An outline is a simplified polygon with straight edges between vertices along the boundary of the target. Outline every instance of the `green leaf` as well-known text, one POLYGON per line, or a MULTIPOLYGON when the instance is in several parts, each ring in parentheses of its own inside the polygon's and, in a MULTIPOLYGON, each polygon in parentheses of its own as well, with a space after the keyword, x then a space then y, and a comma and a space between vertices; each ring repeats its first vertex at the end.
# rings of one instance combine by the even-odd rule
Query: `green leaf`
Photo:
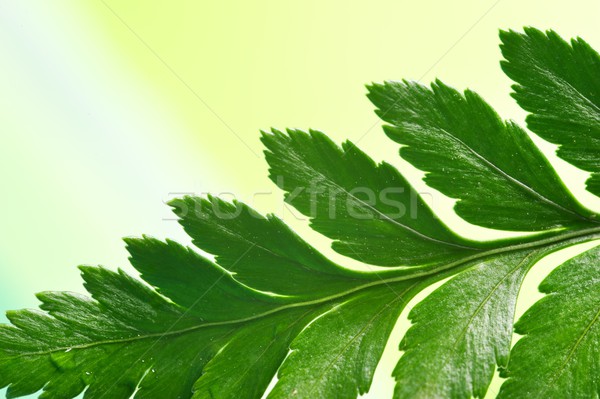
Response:
POLYGON ((314 321, 292 341, 290 354, 281 367, 278 374, 279 381, 268 398, 331 398, 335 397, 350 398, 368 392, 375 370, 392 329, 403 307, 419 290, 419 281, 408 281, 369 289, 340 303, 314 321), (336 334, 335 338, 331 337, 332 331, 336 334))
MULTIPOLYGON (((536 233, 521 237, 485 242, 463 238, 442 222, 401 173, 388 163, 377 164, 350 142, 338 146, 320 132, 292 130, 262 133, 271 179, 286 192, 286 201, 310 218, 312 228, 332 240, 334 251, 367 264, 366 271, 353 270, 326 258, 274 215, 263 216, 241 202, 227 202, 211 196, 204 198, 186 197, 169 203, 200 253, 169 240, 162 241, 148 237, 125 239, 131 263, 139 273, 139 279, 98 267, 80 267, 89 296, 62 292, 39 293, 40 309, 7 312, 11 325, 0 325, 0 387, 7 387, 7 398, 39 393, 41 398, 71 399, 83 393, 85 399, 258 398, 355 398, 369 391, 378 364, 400 312, 424 287, 448 279, 408 315, 413 324, 400 344, 404 352, 394 372, 396 398, 483 398, 497 367, 508 376, 500 397, 598 397, 600 362, 598 323, 600 249, 593 250, 557 268, 540 287, 548 295, 525 313, 516 330, 526 336, 509 352, 516 299, 523 279, 533 264, 553 251, 600 238, 600 222, 574 198, 524 130, 513 123, 502 121, 489 105, 471 91, 460 93, 438 81, 429 89, 416 83, 390 83, 371 85, 369 96, 386 122, 387 135, 402 145, 400 155, 425 172, 428 185, 457 200, 455 212, 470 223, 501 229, 536 233), (214 254, 214 262, 200 254, 214 254)), ((576 159, 596 161, 595 103, 597 55, 579 40, 571 48, 555 37, 530 30, 526 34, 504 33, 507 72, 518 75, 517 97, 531 113, 530 126, 539 126, 576 159), (516 67, 525 48, 531 57, 532 74, 522 79, 523 67, 516 67), (557 60, 539 50, 560 42, 557 60), (585 149, 566 145, 575 133, 581 136, 585 149), (574 109, 583 114, 576 124, 572 121, 574 109), (540 102, 548 95, 548 107, 540 102)), ((588 187, 594 192, 595 176, 588 187)))
POLYGON ((508 369, 503 373, 508 379, 502 387, 498 398, 590 398, 597 397, 600 391, 600 247, 596 247, 558 267, 543 281, 539 289, 547 295, 530 308, 516 324, 516 332, 524 336, 517 343, 512 351, 508 369))
POLYGON ((188 309, 202 320, 218 321, 249 317, 271 309, 276 303, 281 302, 271 296, 249 289, 240 289, 240 285, 230 273, 189 249, 169 240, 164 243, 155 239, 146 237, 142 239, 126 239, 127 249, 131 255, 130 260, 132 264, 140 273, 142 278, 151 285, 158 287, 157 291, 169 298, 182 307, 188 309), (228 311, 224 315, 223 306, 227 306, 228 311), (168 268, 164 265, 174 265, 168 268))
POLYGON ((275 129, 270 133, 263 133, 262 140, 267 148, 266 158, 270 166, 270 178, 286 193, 285 200, 311 219, 311 226, 317 231, 335 240, 332 247, 338 252, 363 262, 381 266, 424 265, 450 261, 475 253, 481 247, 479 243, 471 242, 457 235, 438 219, 404 177, 391 164, 383 163, 378 165, 349 141, 340 148, 322 133, 312 130, 308 133, 297 130, 288 130, 287 135, 275 129))
POLYGON ((543 138, 551 142, 559 145, 558 156, 578 167, 593 173, 587 182, 588 190, 595 194, 600 195, 600 106, 600 55, 581 38, 574 39, 569 43, 552 31, 544 33, 534 28, 525 28, 524 34, 513 31, 501 31, 503 61, 502 66, 507 75, 515 81, 513 96, 524 109, 531 113, 527 119, 528 127, 543 138))
POLYGON ((81 270, 88 290, 96 300, 69 293, 43 293, 38 296, 42 303, 41 307, 50 314, 27 310, 7 313, 13 326, 3 326, 0 330, 0 387, 10 383, 7 393, 8 398, 34 393, 43 388, 42 398, 73 398, 86 388, 85 398, 129 398, 143 378, 139 397, 168 397, 189 396, 191 384, 204 365, 207 358, 218 349, 210 342, 226 335, 228 326, 205 329, 192 329, 186 334, 178 334, 183 330, 192 328, 199 320, 187 315, 171 303, 140 283, 120 272, 116 273, 104 269, 86 267, 81 270), (155 378, 144 378, 144 375, 155 375, 155 378))
MULTIPOLYGON (((269 259, 262 251, 276 250, 276 242, 283 248, 296 248, 298 257, 290 265, 311 276, 318 286, 323 286, 335 272, 339 274, 336 295, 329 295, 326 288, 317 295, 311 290, 310 301, 304 296, 273 295, 250 288, 237 281, 234 274, 218 266, 191 250, 171 241, 163 242, 152 238, 126 239, 131 262, 146 282, 156 287, 156 291, 121 272, 115 273, 102 268, 81 267, 85 285, 92 298, 66 293, 39 293, 43 312, 26 310, 8 313, 12 326, 0 327, 0 387, 9 384, 8 395, 12 397, 30 394, 43 389, 42 398, 72 398, 85 390, 85 398, 103 397, 126 398, 135 393, 136 398, 166 398, 189 397, 200 398, 259 397, 286 357, 291 343, 308 324, 315 328, 343 309, 357 303, 366 308, 376 303, 382 308, 375 320, 357 317, 349 327, 366 335, 371 355, 371 367, 355 377, 356 370, 335 368, 331 374, 332 378, 359 379, 367 388, 395 319, 405 304, 418 290, 395 292, 409 283, 412 288, 419 280, 382 281, 378 275, 353 272, 325 261, 278 220, 264 218, 243 204, 220 203, 226 209, 242 208, 257 218, 252 221, 278 228, 276 237, 250 235, 252 224, 247 219, 249 231, 223 229, 214 229, 213 234, 227 236, 236 231, 239 237, 247 237, 253 244, 238 258, 256 264, 269 259), (387 319, 387 328, 373 323, 387 319), (319 260, 305 266, 300 260, 319 260), (316 272, 317 266, 322 268, 322 273, 316 272), (303 259, 300 254, 311 254, 303 259)), ((194 225, 207 222, 200 218, 193 223, 193 213, 186 220, 194 225)), ((286 378, 300 378, 290 371, 286 378)), ((348 348, 338 348, 342 357, 348 348)), ((325 332, 318 339, 330 338, 325 332)), ((189 197, 187 201, 204 201, 189 197)), ((229 247, 235 252, 233 240, 229 247)), ((215 198, 206 201, 217 203, 215 198)))
POLYGON ((509 356, 515 307, 518 293, 525 275, 533 265, 548 254, 561 248, 564 244, 553 244, 545 247, 512 252, 482 260, 463 272, 452 278, 418 304, 408 315, 413 324, 401 342, 400 349, 404 352, 394 372, 397 382, 395 394, 401 398, 459 398, 484 397, 497 367, 503 368, 507 366, 509 356))
POLYGON ((486 227, 507 230, 532 231, 580 226, 591 223, 591 214, 573 198, 546 159, 523 130, 512 122, 503 122, 492 108, 474 92, 467 90, 463 94, 437 80, 430 89, 417 83, 404 81, 369 85, 369 97, 378 109, 377 114, 392 126, 384 126, 387 136, 401 144, 400 155, 417 168, 426 172, 425 183, 450 197, 458 200, 455 209, 457 214, 469 222, 486 227))
MULTIPOLYGON (((202 375, 196 382, 193 388, 195 392, 192 398, 199 399, 261 397, 276 371, 287 355, 291 340, 310 322, 311 318, 319 314, 312 306, 307 309, 301 309, 285 312, 279 315, 262 319, 250 327, 241 329, 229 337, 227 345, 204 367, 202 375)), ((327 307, 321 311, 328 311, 327 307)))
POLYGON ((206 199, 190 197, 174 200, 170 203, 185 230, 192 238, 195 245, 214 255, 221 266, 231 270, 235 279, 256 289, 269 291, 279 295, 306 297, 338 292, 356 285, 355 279, 361 276, 330 261, 300 238, 276 216, 270 214, 265 218, 244 204, 235 201, 231 203, 210 196, 206 199), (284 279, 273 279, 274 274, 284 273, 288 277, 284 279))

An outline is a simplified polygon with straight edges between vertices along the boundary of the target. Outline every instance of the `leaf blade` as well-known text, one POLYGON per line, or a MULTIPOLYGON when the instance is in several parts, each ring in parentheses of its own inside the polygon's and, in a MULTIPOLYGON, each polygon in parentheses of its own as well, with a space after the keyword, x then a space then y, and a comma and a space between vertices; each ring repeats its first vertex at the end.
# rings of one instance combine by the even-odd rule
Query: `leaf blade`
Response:
POLYGON ((363 262, 381 266, 426 265, 476 252, 478 243, 468 241, 450 231, 433 213, 402 175, 390 165, 385 163, 378 165, 351 143, 346 142, 341 149, 322 133, 312 130, 307 133, 297 130, 288 130, 285 134, 274 129, 271 134, 263 133, 262 141, 267 148, 266 157, 270 167, 270 178, 286 193, 286 201, 311 219, 311 227, 334 240, 333 247, 337 252, 363 262), (380 193, 386 193, 389 198, 382 198, 380 193))
POLYGON ((402 340, 400 349, 404 352, 394 371, 396 381, 395 398, 417 398, 448 397, 457 398, 484 397, 497 366, 506 365, 510 348, 513 318, 517 295, 524 277, 531 266, 549 250, 529 250, 504 255, 476 263, 470 268, 458 274, 416 305, 408 317, 414 323, 402 340))
POLYGON ((369 391, 375 370, 393 327, 400 313, 406 304, 420 289, 421 280, 384 285, 367 290, 346 300, 341 301, 306 327, 291 343, 291 352, 278 371, 278 382, 267 398, 274 399, 294 397, 303 398, 326 397, 356 397, 369 391), (331 331, 336 331, 337 337, 331 337, 331 331), (307 380, 306 376, 311 374, 312 378, 307 380))
POLYGON ((180 219, 180 223, 198 248, 215 255, 218 264, 233 273, 233 279, 259 290, 265 290, 280 295, 307 298, 327 292, 335 293, 353 286, 366 278, 362 275, 344 268, 332 262, 299 237, 280 219, 272 215, 264 217, 243 203, 237 202, 228 202, 210 196, 206 198, 188 197, 172 201, 171 205, 180 219), (274 275, 284 275, 289 278, 273 278, 274 275))
POLYGON ((507 369, 504 373, 508 378, 502 386, 498 398, 515 398, 536 396, 554 398, 564 397, 577 398, 587 398, 597 396, 600 391, 600 383, 597 378, 600 373, 600 314, 600 282, 598 278, 600 267, 600 247, 595 247, 559 266, 540 284, 540 290, 547 295, 531 307, 516 324, 516 332, 524 336, 517 343, 511 352, 511 358, 507 369))
POLYGON ((501 31, 502 52, 505 59, 502 63, 502 68, 509 77, 515 81, 513 96, 522 107, 531 113, 527 118, 528 126, 531 130, 545 139, 560 146, 557 152, 558 156, 578 167, 592 173, 587 183, 589 192, 599 195, 600 165, 597 154, 600 149, 600 55, 582 39, 573 39, 569 44, 553 31, 542 32, 533 28, 525 28, 523 34, 512 31, 501 31))
POLYGON ((470 90, 461 93, 437 80, 430 89, 417 83, 404 81, 370 85, 368 97, 378 107, 377 114, 392 126, 384 126, 385 133, 393 140, 403 145, 399 154, 417 168, 426 172, 425 183, 452 198, 459 199, 454 210, 468 222, 490 228, 521 231, 551 230, 563 226, 574 227, 593 222, 587 219, 590 213, 573 198, 545 158, 524 131, 512 122, 505 123, 483 99, 470 90))

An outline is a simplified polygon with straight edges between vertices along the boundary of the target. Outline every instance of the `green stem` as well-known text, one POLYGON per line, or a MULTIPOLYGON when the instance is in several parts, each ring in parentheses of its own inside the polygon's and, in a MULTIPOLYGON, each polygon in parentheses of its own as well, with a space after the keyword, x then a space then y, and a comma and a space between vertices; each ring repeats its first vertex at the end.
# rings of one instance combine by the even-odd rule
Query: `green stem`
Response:
MULTIPOLYGON (((484 252, 449 264, 435 266, 425 270, 421 268, 414 273, 383 278, 383 272, 362 272, 371 276, 376 275, 378 279, 339 293, 313 300, 289 303, 262 313, 240 319, 205 323, 178 330, 174 329, 164 332, 130 337, 114 340, 107 340, 74 346, 21 354, 18 356, 38 356, 75 349, 84 349, 103 345, 118 344, 156 338, 157 342, 165 338, 193 332, 205 328, 239 324, 249 322, 290 309, 321 304, 350 295, 362 290, 377 286, 388 285, 411 279, 416 280, 407 291, 406 301, 423 288, 452 275, 486 258, 514 251, 533 249, 548 246, 548 250, 552 251, 579 243, 592 241, 600 238, 600 227, 568 233, 537 241, 500 248, 484 252), (431 278, 417 278, 431 275, 431 278)), ((384 271, 388 275, 398 271, 394 270, 384 271)))

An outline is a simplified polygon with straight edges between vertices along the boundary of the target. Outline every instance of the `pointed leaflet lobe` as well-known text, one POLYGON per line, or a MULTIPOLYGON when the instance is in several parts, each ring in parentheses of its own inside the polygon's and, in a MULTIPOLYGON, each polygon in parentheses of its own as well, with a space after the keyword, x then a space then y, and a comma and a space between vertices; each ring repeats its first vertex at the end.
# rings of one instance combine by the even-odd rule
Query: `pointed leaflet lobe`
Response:
POLYGON ((294 233, 284 222, 272 214, 264 217, 243 203, 236 202, 230 203, 211 196, 207 198, 187 197, 170 202, 176 214, 180 217, 180 222, 197 247, 216 256, 217 264, 233 272, 233 278, 258 290, 264 290, 278 294, 299 297, 323 296, 328 293, 334 293, 354 286, 366 277, 358 273, 354 273, 337 265, 326 258, 294 233))
POLYGON ((451 197, 459 200, 455 207, 456 212, 468 222, 490 228, 524 231, 548 230, 562 226, 577 226, 592 222, 585 218, 589 213, 574 200, 545 158, 524 131, 512 122, 504 123, 490 106, 475 93, 469 90, 462 94, 438 81, 429 88, 414 82, 389 82, 370 86, 368 96, 378 108, 378 115, 393 126, 385 126, 386 134, 393 140, 403 145, 400 151, 402 157, 419 169, 426 172, 425 183, 451 197))
POLYGON ((558 267, 540 284, 540 291, 547 295, 530 308, 516 324, 516 332, 524 336, 513 348, 507 370, 503 375, 509 379, 503 384, 499 395, 500 399, 539 398, 565 398, 580 399, 597 397, 600 392, 600 247, 595 247, 558 267))
POLYGON ((502 62, 503 71, 516 82, 513 96, 523 108, 531 113, 527 119, 528 127, 543 138, 551 142, 559 145, 558 156, 584 170, 593 172, 587 183, 588 190, 600 196, 600 105, 600 55, 582 39, 573 39, 569 44, 552 31, 544 32, 531 28, 525 28, 524 34, 511 31, 501 33, 502 53, 506 61, 502 62))
POLYGON ((416 305, 409 315, 413 325, 404 336, 400 349, 405 351, 394 372, 397 383, 395 393, 398 398, 459 398, 484 397, 497 367, 506 367, 510 349, 516 300, 524 277, 531 267, 543 257, 560 248, 560 243, 546 247, 524 250, 497 255, 477 262, 466 270, 458 274, 416 305))
POLYGON ((240 289, 240 284, 226 271, 190 249, 170 240, 164 242, 148 237, 141 239, 126 238, 127 248, 131 255, 130 260, 133 266, 141 273, 141 277, 150 284, 157 287, 157 291, 163 294, 182 307, 189 309, 190 313, 209 321, 218 321, 249 317, 272 309, 277 300, 270 296, 248 289, 240 289), (165 267, 165 265, 176 265, 176 267, 165 267), (227 312, 222 311, 226 306, 227 312))
POLYGON ((196 381, 193 388, 194 394, 192 399, 241 398, 260 398, 280 365, 288 354, 290 342, 310 321, 321 312, 327 311, 331 305, 326 305, 319 307, 310 306, 280 313, 273 316, 261 319, 249 327, 241 329, 229 337, 227 343, 207 364, 203 369, 201 377, 196 381))
POLYGON ((270 133, 263 133, 262 139, 267 149, 266 158, 270 166, 270 178, 286 193, 286 200, 301 212, 311 218, 311 226, 317 231, 334 240, 333 247, 339 253, 366 263, 383 266, 411 266, 433 264, 450 261, 476 252, 477 244, 463 239, 452 232, 437 218, 400 173, 388 163, 377 164, 351 143, 347 142, 340 148, 322 133, 315 131, 307 133, 297 130, 288 130, 287 134, 274 130, 270 133))
POLYGON ((374 373, 390 334, 403 307, 419 291, 422 280, 412 280, 368 289, 340 303, 314 321, 291 342, 291 352, 278 372, 278 381, 268 399, 301 398, 353 398, 368 392, 374 373))

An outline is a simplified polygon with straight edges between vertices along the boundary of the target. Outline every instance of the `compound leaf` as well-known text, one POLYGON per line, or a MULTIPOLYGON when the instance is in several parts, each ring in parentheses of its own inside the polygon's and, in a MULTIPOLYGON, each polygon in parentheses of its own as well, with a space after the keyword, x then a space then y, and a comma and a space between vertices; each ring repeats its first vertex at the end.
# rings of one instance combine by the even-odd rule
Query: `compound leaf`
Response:
MULTIPOLYGON (((394 321, 411 295, 392 290, 377 274, 355 273, 323 260, 321 255, 297 237, 278 220, 265 218, 257 214, 255 222, 276 226, 281 235, 252 236, 248 231, 229 229, 226 222, 221 230, 215 228, 214 233, 227 236, 236 230, 238 237, 246 237, 253 244, 242 254, 258 264, 268 258, 262 251, 276 250, 276 241, 284 248, 297 248, 297 258, 286 255, 293 267, 299 268, 315 282, 322 287, 337 273, 339 281, 334 295, 327 289, 309 291, 311 300, 303 296, 274 295, 245 286, 235 278, 236 274, 216 265, 192 250, 171 241, 163 242, 149 237, 125 239, 132 264, 155 290, 121 272, 115 273, 99 267, 80 267, 90 298, 74 294, 49 292, 38 294, 43 312, 26 310, 7 313, 13 326, 0 326, 0 386, 8 386, 9 398, 43 391, 41 398, 72 398, 84 392, 84 398, 127 398, 134 394, 137 399, 190 397, 203 398, 256 397, 261 395, 287 355, 292 341, 309 325, 318 327, 341 309, 347 318, 349 304, 358 304, 366 308, 377 303, 383 307, 377 321, 387 320, 387 327, 382 329, 373 320, 357 317, 350 326, 363 332, 371 354, 370 373, 362 369, 361 382, 367 388, 394 321), (254 259, 251 254, 256 247, 258 256, 254 259), (305 259, 316 263, 303 265, 305 259)), ((337 367, 329 373, 329 378, 355 380, 356 370, 337 367)), ((238 207, 254 213, 247 205, 221 202, 223 208, 234 209, 238 207)), ((330 331, 326 328, 311 339, 331 340, 330 331)), ((188 216, 187 222, 198 225, 207 221, 188 216)), ((410 284, 401 278, 396 287, 410 284)), ((287 373, 287 379, 305 376, 287 373)), ((241 243, 233 241, 231 248, 241 243)), ((329 383, 322 389, 332 389, 329 383)), ((219 248, 207 246, 216 252, 219 248)))
MULTIPOLYGON (((340 147, 318 131, 274 130, 262 136, 271 177, 286 193, 286 201, 310 218, 313 229, 333 240, 334 251, 368 264, 362 272, 333 262, 302 239, 275 215, 263 216, 241 202, 189 196, 169 203, 199 252, 176 243, 146 237, 125 239, 131 262, 140 279, 99 267, 80 267, 89 296, 63 292, 40 292, 41 309, 12 311, 7 314, 11 324, 0 326, 0 384, 11 398, 36 393, 46 399, 86 398, 142 399, 285 398, 356 398, 370 389, 375 371, 398 316, 413 297, 428 285, 448 279, 408 314, 413 324, 401 343, 402 355, 394 372, 396 398, 483 398, 497 367, 508 377, 500 393, 500 398, 597 398, 600 392, 600 269, 600 251, 596 248, 556 268, 540 287, 548 295, 526 312, 517 325, 517 332, 526 335, 509 352, 516 298, 525 274, 536 261, 555 250, 600 238, 600 221, 574 198, 527 133, 512 122, 503 122, 488 104, 472 91, 459 92, 437 81, 430 88, 410 82, 372 84, 369 96, 388 125, 385 133, 401 145, 400 155, 426 173, 426 184, 457 200, 455 210, 464 220, 484 227, 536 233, 484 243, 459 236, 439 218, 400 172, 386 162, 378 164, 348 141, 340 147), (215 255, 212 261, 200 253, 215 255)), ((502 32, 505 71, 519 83, 514 97, 531 113, 528 125, 541 136, 560 145, 559 156, 592 173, 587 189, 599 193, 599 56, 580 38, 569 45, 555 34, 527 29, 524 34, 502 32)))

